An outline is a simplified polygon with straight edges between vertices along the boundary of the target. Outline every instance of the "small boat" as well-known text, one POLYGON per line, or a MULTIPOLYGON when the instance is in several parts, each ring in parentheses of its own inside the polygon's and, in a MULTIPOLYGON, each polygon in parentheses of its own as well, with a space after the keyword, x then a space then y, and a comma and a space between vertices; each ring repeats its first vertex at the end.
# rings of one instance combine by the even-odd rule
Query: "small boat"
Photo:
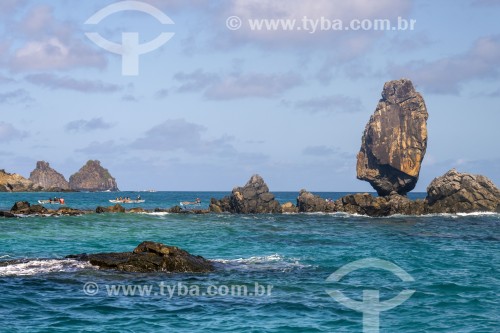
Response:
POLYGON ((187 206, 197 207, 201 206, 201 199, 197 198, 196 200, 192 202, 188 201, 183 201, 179 203, 181 207, 189 207, 187 206))
POLYGON ((38 200, 38 203, 41 204, 46 204, 59 205, 63 205, 65 204, 65 200, 61 198, 57 199, 41 200, 38 200))
POLYGON ((131 200, 109 200, 110 203, 121 203, 126 204, 139 203, 143 203, 146 201, 142 199, 138 200, 134 200, 130 199, 131 200))

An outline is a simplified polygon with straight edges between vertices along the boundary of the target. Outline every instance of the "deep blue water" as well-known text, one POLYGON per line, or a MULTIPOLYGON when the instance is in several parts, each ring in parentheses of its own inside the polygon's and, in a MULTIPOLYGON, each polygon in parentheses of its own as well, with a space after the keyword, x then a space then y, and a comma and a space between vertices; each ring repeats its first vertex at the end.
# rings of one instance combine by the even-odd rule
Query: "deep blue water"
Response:
MULTIPOLYGON (((500 325, 500 214, 491 214, 374 218, 336 214, 257 215, 93 214, 74 217, 31 217, 16 219, 0 219, 0 260, 23 258, 39 258, 58 259, 70 254, 87 252, 130 251, 144 239, 178 246, 217 262, 218 270, 208 274, 138 274, 102 271, 68 260, 34 260, 28 263, 0 268, 0 332, 344 332, 363 332, 362 314, 339 304, 325 290, 342 290, 346 296, 361 301, 364 289, 379 290, 381 301, 392 298, 406 288, 416 291, 405 303, 380 314, 380 332, 497 332, 500 325), (376 258, 396 264, 415 280, 404 282, 391 273, 380 269, 364 268, 349 273, 338 282, 325 281, 331 274, 344 265, 364 258, 376 258), (255 283, 264 288, 272 287, 268 296, 214 295, 191 295, 183 293, 185 288, 202 292, 214 287, 224 295, 225 287, 246 285, 249 292, 255 292, 255 283), (110 286, 153 286, 150 295, 108 295, 110 286), (97 295, 89 296, 84 292, 84 286, 98 286, 97 295), (161 284, 177 290, 171 296, 160 288, 161 284)), ((146 200, 144 208, 169 207, 179 202, 200 197, 206 206, 211 196, 222 197, 225 193, 156 192, 139 194, 146 200)), ((107 200, 116 198, 117 193, 68 193, 63 195, 70 207, 91 209, 99 205, 110 205, 107 200)), ((0 195, 0 209, 9 209, 15 201, 44 199, 51 194, 28 193, 6 194, 0 195)), ((294 201, 298 193, 276 193, 279 201, 294 201)), ((344 193, 323 193, 324 198, 338 198, 344 193)), ((134 196, 138 194, 120 192, 120 196, 134 196)))

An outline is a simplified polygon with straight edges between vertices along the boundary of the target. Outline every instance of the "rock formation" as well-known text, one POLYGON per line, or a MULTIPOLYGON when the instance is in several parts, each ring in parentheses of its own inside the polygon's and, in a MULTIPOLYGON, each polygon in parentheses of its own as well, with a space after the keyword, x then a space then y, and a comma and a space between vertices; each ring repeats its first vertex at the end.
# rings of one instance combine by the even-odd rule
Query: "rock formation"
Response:
POLYGON ((39 191, 43 190, 42 187, 36 185, 31 181, 25 178, 18 174, 11 174, 4 171, 6 170, 0 170, 0 192, 28 192, 39 191))
POLYGON ((297 207, 291 202, 287 202, 281 205, 281 209, 282 213, 287 214, 298 213, 299 211, 297 207))
POLYGON ((238 187, 233 189, 231 195, 219 200, 211 198, 210 211, 217 213, 224 212, 243 214, 278 213, 281 213, 281 207, 279 203, 275 198, 274 194, 270 193, 267 185, 260 175, 253 175, 244 187, 238 187))
POLYGON ((195 256, 179 248, 149 241, 145 241, 138 245, 132 252, 116 253, 81 254, 68 256, 67 258, 75 259, 83 261, 89 261, 92 265, 97 266, 102 269, 112 269, 121 271, 132 272, 194 272, 198 273, 214 271, 214 267, 212 263, 200 256, 195 256))
POLYGON ((307 190, 302 189, 299 193, 297 200, 297 207, 299 212, 335 212, 335 206, 333 202, 328 200, 329 199, 324 199, 318 196, 306 191, 307 190))
POLYGON ((115 180, 111 175, 108 170, 101 166, 99 161, 95 160, 89 160, 79 171, 71 176, 69 180, 70 189, 80 191, 119 191, 115 180))
POLYGON ((118 204, 116 204, 113 206, 106 207, 98 206, 95 211, 95 212, 99 214, 104 213, 125 213, 126 211, 124 207, 118 204))
POLYGON ((38 161, 35 169, 31 172, 29 180, 35 184, 42 187, 48 191, 55 191, 68 190, 70 189, 69 184, 66 180, 63 175, 57 172, 57 171, 50 167, 49 163, 42 161, 38 161))
POLYGON ((453 169, 442 176, 434 179, 428 187, 426 200, 428 205, 428 213, 467 213, 481 211, 496 212, 500 212, 500 192, 493 182, 486 177, 479 175, 475 175, 464 173, 460 173, 453 169))
POLYGON ((34 215, 47 214, 48 210, 41 205, 30 205, 30 203, 26 201, 19 201, 14 204, 10 211, 11 214, 26 215, 34 215))
POLYGON ((426 123, 428 115, 425 103, 422 97, 414 88, 410 80, 402 79, 385 83, 382 94, 382 98, 366 126, 360 151, 357 157, 357 178, 369 182, 379 195, 383 196, 395 192, 404 195, 415 187, 419 176, 421 164, 425 154, 427 145, 427 130, 426 123))
POLYGON ((375 197, 367 193, 362 194, 358 193, 358 194, 347 195, 335 201, 335 208, 337 212, 343 212, 351 214, 367 215, 374 217, 380 217, 398 214, 407 215, 423 215, 426 211, 426 202, 423 200, 419 200, 413 201, 404 196, 394 193, 388 196, 380 197, 375 197))

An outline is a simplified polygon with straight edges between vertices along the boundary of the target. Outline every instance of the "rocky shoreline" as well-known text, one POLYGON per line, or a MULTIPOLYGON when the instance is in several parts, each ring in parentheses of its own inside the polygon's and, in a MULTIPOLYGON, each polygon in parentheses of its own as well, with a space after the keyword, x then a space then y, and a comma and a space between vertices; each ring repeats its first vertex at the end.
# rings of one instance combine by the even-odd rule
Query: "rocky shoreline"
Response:
MULTIPOLYGON (((415 90, 411 81, 406 79, 385 82, 382 92, 382 96, 373 114, 366 125, 357 159, 356 171, 358 179, 369 182, 379 196, 366 193, 347 195, 335 201, 322 198, 305 190, 300 190, 296 203, 288 202, 281 205, 275 198, 261 176, 254 174, 244 186, 234 188, 229 196, 220 199, 212 198, 208 210, 186 210, 178 206, 150 211, 139 208, 126 209, 119 205, 108 207, 98 207, 93 211, 83 211, 65 207, 57 210, 50 210, 40 205, 31 205, 27 202, 17 202, 10 211, 0 211, 0 217, 15 217, 21 215, 76 215, 92 213, 132 213, 163 212, 185 214, 227 213, 246 214, 310 213, 314 212, 333 213, 337 212, 372 216, 441 214, 440 213, 500 212, 500 192, 493 182, 484 176, 458 172, 454 168, 442 176, 434 179, 427 188, 427 195, 425 199, 412 201, 405 195, 416 186, 427 147, 427 120, 429 115, 422 95, 415 90)), ((107 190, 118 191, 115 179, 101 166, 99 161, 90 161, 66 181, 62 175, 51 169, 48 163, 40 161, 28 180, 18 175, 11 175, 0 169, 0 191, 38 191, 48 189, 103 191, 107 190)))
POLYGON ((253 175, 244 187, 235 187, 230 195, 221 199, 212 198, 208 209, 187 210, 177 206, 147 210, 139 207, 127 209, 118 204, 105 207, 99 206, 94 210, 81 210, 68 207, 62 207, 56 210, 47 209, 42 205, 31 205, 27 201, 16 202, 9 211, 0 211, 0 217, 41 216, 71 216, 88 214, 117 213, 137 213, 206 214, 219 214, 223 213, 238 214, 326 213, 345 213, 380 217, 398 214, 403 215, 426 215, 430 214, 487 212, 500 213, 500 190, 485 176, 460 173, 453 168, 444 175, 433 180, 427 189, 427 195, 425 199, 411 200, 407 197, 394 192, 387 196, 374 196, 368 193, 351 194, 334 201, 313 194, 305 190, 300 190, 295 204, 290 202, 280 204, 269 190, 262 177, 258 175, 253 175))

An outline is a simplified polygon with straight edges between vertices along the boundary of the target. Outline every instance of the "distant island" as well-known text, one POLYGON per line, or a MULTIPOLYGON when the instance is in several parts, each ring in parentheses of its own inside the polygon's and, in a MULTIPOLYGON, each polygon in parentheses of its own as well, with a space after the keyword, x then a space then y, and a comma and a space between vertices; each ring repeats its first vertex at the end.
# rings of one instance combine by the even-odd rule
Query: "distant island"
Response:
POLYGON ((50 167, 49 163, 44 161, 38 161, 35 168, 30 174, 29 180, 18 174, 13 174, 9 173, 4 170, 0 170, 0 192, 53 192, 76 191, 119 191, 118 186, 115 179, 108 170, 101 166, 100 161, 96 160, 89 160, 80 170, 71 176, 68 182, 63 175, 50 167))

